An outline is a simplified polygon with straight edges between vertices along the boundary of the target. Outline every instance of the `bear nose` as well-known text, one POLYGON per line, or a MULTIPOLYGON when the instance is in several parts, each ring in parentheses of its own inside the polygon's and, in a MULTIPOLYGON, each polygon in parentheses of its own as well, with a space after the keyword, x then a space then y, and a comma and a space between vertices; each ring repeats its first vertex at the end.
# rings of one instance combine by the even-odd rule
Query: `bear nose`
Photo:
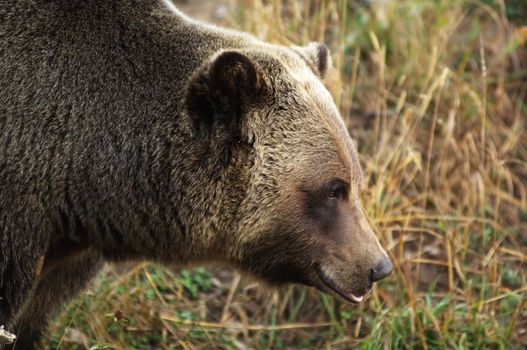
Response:
POLYGON ((386 257, 379 263, 378 263, 376 267, 371 270, 371 276, 370 274, 371 281, 372 283, 383 279, 389 275, 390 275, 393 270, 393 266, 392 263, 388 257, 386 257))

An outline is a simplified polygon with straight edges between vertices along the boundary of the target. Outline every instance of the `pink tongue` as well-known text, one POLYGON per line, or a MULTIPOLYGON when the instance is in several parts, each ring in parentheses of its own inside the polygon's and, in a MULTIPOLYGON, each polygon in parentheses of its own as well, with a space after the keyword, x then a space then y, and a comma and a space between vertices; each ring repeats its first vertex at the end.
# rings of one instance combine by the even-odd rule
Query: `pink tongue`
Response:
POLYGON ((349 295, 350 299, 357 303, 359 303, 363 300, 363 296, 358 297, 350 293, 349 295))

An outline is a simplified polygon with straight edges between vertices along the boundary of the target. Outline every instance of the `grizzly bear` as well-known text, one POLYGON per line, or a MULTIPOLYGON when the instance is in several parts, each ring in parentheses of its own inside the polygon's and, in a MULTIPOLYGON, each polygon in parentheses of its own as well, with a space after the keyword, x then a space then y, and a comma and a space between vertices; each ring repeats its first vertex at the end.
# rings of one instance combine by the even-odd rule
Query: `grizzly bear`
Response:
POLYGON ((315 42, 304 47, 271 45, 246 34, 202 23, 184 16, 167 0, 3 0, 0 5, 0 324, 17 336, 17 349, 32 349, 52 312, 85 287, 105 261, 148 260, 162 264, 216 262, 226 263, 271 285, 299 282, 358 304, 373 284, 391 273, 393 266, 369 226, 359 202, 363 177, 356 151, 332 98, 321 81, 331 64, 327 47, 315 42))

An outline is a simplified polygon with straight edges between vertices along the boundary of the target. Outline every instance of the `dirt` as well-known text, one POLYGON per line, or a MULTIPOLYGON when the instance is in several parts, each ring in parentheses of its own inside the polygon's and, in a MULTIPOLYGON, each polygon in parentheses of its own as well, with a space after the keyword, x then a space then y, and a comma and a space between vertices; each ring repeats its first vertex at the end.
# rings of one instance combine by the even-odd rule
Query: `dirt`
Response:
POLYGON ((228 14, 229 5, 229 1, 221 0, 172 0, 175 5, 182 11, 188 15, 195 18, 206 21, 213 22, 221 22, 228 14))

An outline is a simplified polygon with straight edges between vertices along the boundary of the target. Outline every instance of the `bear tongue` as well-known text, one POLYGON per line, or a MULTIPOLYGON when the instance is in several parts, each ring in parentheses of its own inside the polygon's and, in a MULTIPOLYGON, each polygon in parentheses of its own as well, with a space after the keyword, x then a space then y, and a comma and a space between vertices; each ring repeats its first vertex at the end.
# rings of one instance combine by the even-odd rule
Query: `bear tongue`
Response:
POLYGON ((349 299, 357 303, 359 303, 363 300, 363 296, 360 296, 358 297, 351 293, 348 294, 349 299))

